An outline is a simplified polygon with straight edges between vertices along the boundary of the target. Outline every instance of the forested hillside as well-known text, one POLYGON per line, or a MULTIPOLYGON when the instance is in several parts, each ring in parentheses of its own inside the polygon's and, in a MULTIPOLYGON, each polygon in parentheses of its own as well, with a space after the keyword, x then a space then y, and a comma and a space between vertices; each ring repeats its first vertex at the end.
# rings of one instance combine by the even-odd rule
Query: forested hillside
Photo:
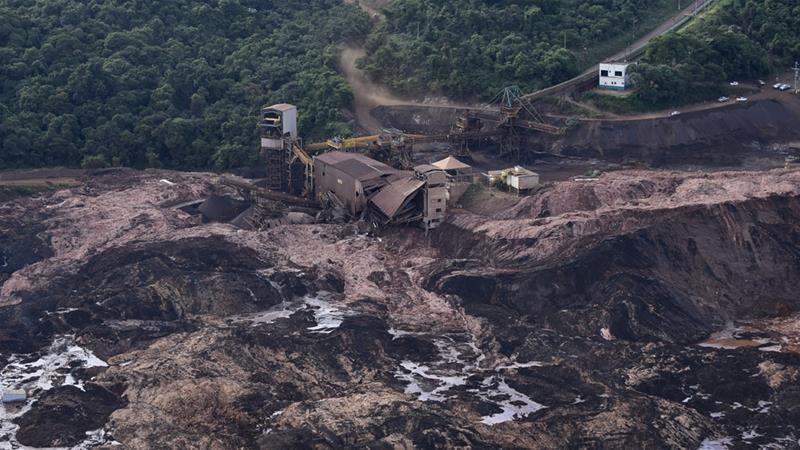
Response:
POLYGON ((652 105, 665 105, 699 99, 710 90, 726 81, 739 79, 748 80, 763 77, 773 70, 784 70, 800 59, 800 2, 794 0, 719 0, 710 12, 678 33, 672 33, 655 40, 648 49, 642 63, 635 68, 636 73, 633 78, 637 85, 636 98, 641 102, 652 105))
POLYGON ((300 126, 306 137, 322 137, 347 130, 339 111, 353 100, 348 84, 336 73, 337 45, 344 41, 362 39, 370 29, 369 18, 357 8, 337 0, 305 0, 301 2, 242 0, 173 0, 164 2, 133 0, 0 0, 0 168, 52 165, 85 166, 119 165, 182 168, 224 168, 248 163, 257 157, 258 133, 255 126, 260 106, 270 102, 294 102, 301 108, 300 126))
POLYGON ((676 0, 452 0, 445 2, 430 0, 394 0, 385 11, 386 20, 368 42, 364 69, 375 79, 404 94, 440 92, 452 97, 493 97, 504 85, 517 84, 526 91, 554 84, 574 76, 587 66, 623 48, 676 10, 676 0))

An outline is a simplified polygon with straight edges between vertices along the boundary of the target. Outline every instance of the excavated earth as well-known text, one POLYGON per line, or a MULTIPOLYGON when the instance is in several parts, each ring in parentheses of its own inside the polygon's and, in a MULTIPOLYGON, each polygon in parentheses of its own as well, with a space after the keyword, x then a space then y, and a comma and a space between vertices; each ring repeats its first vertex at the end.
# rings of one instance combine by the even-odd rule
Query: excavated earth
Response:
MULTIPOLYGON (((528 135, 523 147, 528 151, 565 157, 592 158, 610 162, 639 165, 644 162, 651 166, 664 167, 697 164, 707 166, 740 166, 751 158, 770 158, 783 160, 784 155, 770 155, 769 145, 791 143, 800 140, 800 99, 792 95, 780 95, 770 92, 762 98, 744 103, 732 103, 720 107, 715 103, 707 109, 697 109, 674 116, 616 119, 581 119, 568 126, 565 136, 552 136, 536 133, 528 135)), ((372 112, 382 123, 411 133, 428 134, 447 133, 462 109, 424 105, 402 105, 376 107, 372 112)), ((490 129, 497 123, 485 119, 495 113, 485 112, 481 116, 484 120, 484 129, 490 129)))
POLYGON ((596 180, 546 185, 531 197, 513 198, 474 187, 442 227, 426 235, 419 229, 397 228, 366 236, 349 224, 279 225, 264 231, 246 231, 224 223, 208 223, 175 205, 215 195, 231 195, 209 174, 119 171, 88 177, 82 187, 0 203, 0 284, 0 389, 26 388, 28 402, 0 405, 0 448, 36 447, 227 448, 799 448, 800 441, 800 171, 693 173, 638 171, 609 173, 596 180))

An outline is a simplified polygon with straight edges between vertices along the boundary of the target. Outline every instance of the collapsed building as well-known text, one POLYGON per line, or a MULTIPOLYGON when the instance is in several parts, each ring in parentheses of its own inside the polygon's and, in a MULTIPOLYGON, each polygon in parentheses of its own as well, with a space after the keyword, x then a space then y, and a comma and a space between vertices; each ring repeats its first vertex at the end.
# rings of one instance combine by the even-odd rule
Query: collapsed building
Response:
POLYGON ((362 217, 377 225, 417 223, 427 230, 438 227, 445 218, 448 194, 446 173, 437 167, 429 165, 416 166, 413 171, 399 170, 361 154, 333 151, 313 157, 315 195, 322 203, 346 209, 352 217, 362 217))
POLYGON ((361 217, 377 225, 419 223, 425 230, 436 228, 445 218, 448 195, 448 174, 441 168, 431 165, 416 166, 411 170, 399 170, 359 153, 338 151, 336 146, 326 145, 304 147, 297 133, 297 110, 294 105, 279 104, 263 108, 259 126, 261 130, 261 150, 265 160, 267 172, 266 185, 270 190, 312 196, 323 205, 341 208, 353 217, 361 217))

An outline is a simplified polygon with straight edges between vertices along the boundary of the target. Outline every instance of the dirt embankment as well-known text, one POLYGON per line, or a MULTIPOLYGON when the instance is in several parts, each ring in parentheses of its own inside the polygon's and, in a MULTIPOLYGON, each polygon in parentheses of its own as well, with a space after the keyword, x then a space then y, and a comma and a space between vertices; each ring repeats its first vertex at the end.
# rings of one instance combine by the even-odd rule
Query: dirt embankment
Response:
POLYGON ((792 141, 800 138, 800 108, 793 97, 782 101, 771 99, 700 111, 687 112, 673 117, 636 120, 583 120, 562 139, 542 143, 546 150, 564 155, 599 158, 616 161, 647 161, 657 165, 680 163, 733 164, 755 144, 792 141))
POLYGON ((689 176, 654 172, 619 172, 606 175, 596 182, 566 182, 545 190, 490 218, 467 213, 451 216, 446 229, 434 236, 445 255, 475 260, 474 266, 443 273, 434 283, 445 292, 452 293, 481 308, 512 308, 531 314, 530 320, 571 333, 594 335, 605 327, 618 337, 636 340, 696 341, 733 319, 800 310, 795 293, 800 287, 800 226, 800 171, 775 171, 768 173, 721 173, 689 176), (560 310, 568 305, 574 309, 568 314, 560 310))
MULTIPOLYGON (((596 159, 613 163, 643 163, 654 166, 690 165, 738 166, 749 157, 763 155, 760 148, 769 144, 792 142, 800 139, 800 99, 786 95, 779 98, 766 98, 749 102, 686 112, 672 117, 654 117, 642 119, 582 120, 568 129, 565 136, 557 137, 536 133, 527 134, 527 143, 523 145, 527 150, 571 157, 596 159)), ((381 106, 372 111, 381 122, 411 133, 432 134, 447 132, 457 117, 459 108, 418 105, 381 106)), ((485 128, 496 126, 496 122, 486 121, 485 128)))

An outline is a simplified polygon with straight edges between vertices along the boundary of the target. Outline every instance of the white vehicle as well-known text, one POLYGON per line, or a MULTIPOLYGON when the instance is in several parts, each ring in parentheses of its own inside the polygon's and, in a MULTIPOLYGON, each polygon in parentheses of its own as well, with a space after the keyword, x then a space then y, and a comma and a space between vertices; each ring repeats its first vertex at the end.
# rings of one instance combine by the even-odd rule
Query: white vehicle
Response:
POLYGON ((732 86, 737 86, 739 85, 738 81, 731 81, 730 84, 732 86))
POLYGON ((736 100, 738 102, 745 102, 749 99, 746 97, 737 97, 736 100))
POLYGON ((676 116, 680 114, 680 112, 676 110, 677 111, 672 111, 670 114, 670 116, 676 116))
POLYGON ((773 89, 780 89, 782 85, 781 83, 777 83, 773 85, 773 89))
POLYGON ((730 98, 726 96, 720 96, 717 101, 721 103, 727 102, 730 98))
POLYGON ((785 91, 790 89, 792 87, 788 84, 780 84, 782 85, 778 88, 782 91, 785 91))

